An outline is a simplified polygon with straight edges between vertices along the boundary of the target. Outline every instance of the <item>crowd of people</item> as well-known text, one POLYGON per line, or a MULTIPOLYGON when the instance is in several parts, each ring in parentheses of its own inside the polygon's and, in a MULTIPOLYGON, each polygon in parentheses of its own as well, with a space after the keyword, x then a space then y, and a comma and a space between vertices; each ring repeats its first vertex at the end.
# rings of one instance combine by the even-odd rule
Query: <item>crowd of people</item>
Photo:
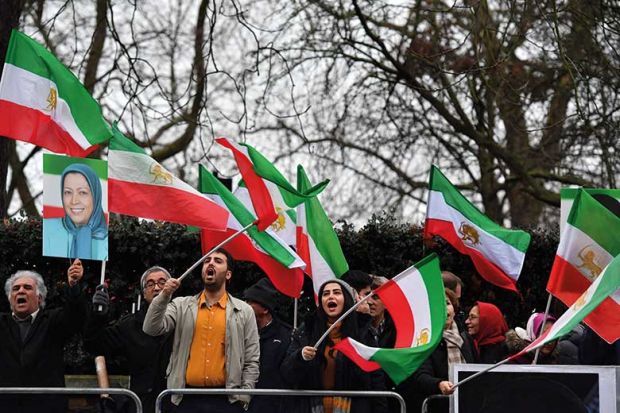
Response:
MULTIPOLYGON (((459 306, 463 283, 454 273, 443 272, 447 316, 441 341, 422 366, 403 382, 396 385, 380 370, 368 373, 333 347, 348 336, 370 347, 393 348, 396 336, 395 324, 381 299, 372 292, 388 280, 359 271, 350 271, 341 278, 327 281, 319 288, 316 311, 307 315, 296 331, 276 317, 273 307, 278 294, 266 277, 247 289, 242 300, 231 295, 226 288, 234 272, 234 260, 227 251, 220 249, 206 258, 201 273, 204 288, 194 296, 172 297, 181 284, 166 269, 158 266, 147 269, 139 281, 146 306, 110 324, 108 313, 110 299, 106 286, 99 286, 92 297, 86 297, 81 285, 84 269, 77 259, 68 269, 62 293, 62 305, 49 310, 45 305, 47 290, 42 277, 34 271, 18 271, 5 282, 5 290, 12 312, 0 315, 0 387, 64 387, 63 346, 74 334, 81 334, 86 349, 94 355, 124 356, 131 379, 131 388, 141 399, 145 412, 154 412, 156 396, 166 388, 191 388, 341 390, 353 391, 392 390, 402 395, 410 412, 419 412, 423 399, 436 394, 451 395, 455 386, 449 379, 450 366, 457 363, 495 363, 517 353, 554 324, 555 317, 541 313, 533 313, 526 326, 510 329, 497 306, 479 300, 466 312, 459 306), (362 298, 370 295, 363 304, 333 328, 316 349, 314 344, 340 316, 362 298)), ((356 413, 397 411, 395 400, 369 397, 284 397, 272 396, 175 394, 164 404, 164 412, 245 412, 356 413)), ((529 354, 516 359, 515 363, 531 364, 535 356, 537 364, 618 364, 620 345, 607 345, 590 330, 581 326, 564 339, 543 347, 537 356, 529 354)), ((17 413, 46 412, 58 413, 67 411, 67 399, 57 396, 28 397, 12 395, 0 397, 0 411, 17 413)), ((132 406, 119 402, 113 407, 118 411, 132 411, 132 406)), ((432 411, 447 411, 447 404, 437 404, 432 411)))

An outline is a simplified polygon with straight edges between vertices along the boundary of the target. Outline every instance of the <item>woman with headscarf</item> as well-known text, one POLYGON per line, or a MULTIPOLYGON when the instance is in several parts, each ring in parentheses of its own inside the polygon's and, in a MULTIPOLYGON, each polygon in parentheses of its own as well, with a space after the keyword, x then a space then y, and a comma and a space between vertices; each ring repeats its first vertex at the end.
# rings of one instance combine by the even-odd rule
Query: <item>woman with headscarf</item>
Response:
MULTIPOLYGON (((446 298, 447 316, 442 339, 431 355, 406 382, 406 386, 410 393, 406 400, 409 411, 419 412, 424 399, 435 394, 450 395, 453 391, 453 385, 449 380, 449 371, 451 365, 459 363, 471 363, 475 362, 473 343, 468 335, 459 331, 453 315, 459 310, 458 298, 452 290, 445 289, 446 298)), ((448 411, 449 407, 446 398, 431 402, 432 412, 448 411)))
MULTIPOLYGON (((525 330, 519 327, 506 333, 506 340, 508 351, 510 355, 518 353, 524 348, 539 337, 543 333, 549 329, 555 323, 556 318, 551 315, 542 313, 533 313, 528 319, 525 330)), ((537 364, 556 364, 556 354, 557 340, 542 347, 537 360, 537 364)), ((531 364, 535 356, 535 352, 530 352, 515 359, 511 362, 518 364, 531 364)))
POLYGON ((474 339, 474 346, 478 356, 476 362, 488 364, 493 364, 502 360, 506 357, 508 352, 505 342, 505 335, 508 330, 508 326, 500 310, 494 305, 486 302, 478 301, 470 310, 469 315, 465 322, 468 334, 474 339))
MULTIPOLYGON (((324 282, 318 293, 319 305, 315 313, 311 315, 293 336, 287 355, 281 366, 281 373, 287 384, 297 389, 310 390, 342 390, 359 391, 384 389, 384 379, 381 369, 367 374, 353 362, 333 347, 345 337, 353 338, 364 344, 375 347, 375 343, 367 329, 361 330, 358 325, 357 316, 355 310, 337 325, 317 348, 312 347, 329 327, 346 311, 353 306, 355 293, 351 287, 342 280, 335 279, 324 282)), ((386 411, 386 401, 382 398, 315 397, 301 399, 296 397, 289 400, 291 412, 308 413, 380 413, 386 411)))
POLYGON ((108 247, 107 243, 108 229, 102 205, 102 189, 99 178, 93 170, 85 164, 75 163, 66 167, 61 176, 61 195, 63 207, 65 214, 63 218, 52 218, 44 220, 44 230, 43 255, 86 259, 107 260, 108 254, 108 247))

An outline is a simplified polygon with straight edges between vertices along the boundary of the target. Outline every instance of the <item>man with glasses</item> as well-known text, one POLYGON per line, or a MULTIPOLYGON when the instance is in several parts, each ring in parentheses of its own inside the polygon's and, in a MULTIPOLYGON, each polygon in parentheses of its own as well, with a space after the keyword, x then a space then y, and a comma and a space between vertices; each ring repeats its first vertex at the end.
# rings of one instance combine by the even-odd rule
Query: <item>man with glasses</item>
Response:
MULTIPOLYGON (((166 388, 165 371, 170 358, 172 339, 171 333, 155 337, 150 336, 143 332, 142 327, 148 307, 154 298, 160 294, 167 280, 172 278, 167 270, 157 265, 146 270, 142 276, 140 282, 143 297, 146 304, 136 312, 123 317, 113 325, 106 327, 109 304, 109 294, 105 285, 98 286, 92 300, 93 310, 84 334, 84 343, 87 350, 95 355, 103 355, 107 357, 115 357, 120 356, 126 359, 131 381, 131 389, 140 397, 145 412, 153 412, 155 408, 155 401, 158 394, 166 388)), ((119 403, 116 411, 133 411, 133 404, 130 402, 125 404, 119 403)))

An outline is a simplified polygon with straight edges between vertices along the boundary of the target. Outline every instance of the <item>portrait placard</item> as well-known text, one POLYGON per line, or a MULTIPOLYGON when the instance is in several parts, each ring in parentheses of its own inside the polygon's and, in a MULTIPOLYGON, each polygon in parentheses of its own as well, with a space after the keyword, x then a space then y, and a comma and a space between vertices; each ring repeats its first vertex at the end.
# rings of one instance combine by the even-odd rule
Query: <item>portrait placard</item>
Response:
POLYGON ((43 187, 43 255, 47 256, 99 260, 108 260, 108 213, 107 162, 100 160, 70 157, 50 154, 44 154, 43 161, 44 182, 43 187))

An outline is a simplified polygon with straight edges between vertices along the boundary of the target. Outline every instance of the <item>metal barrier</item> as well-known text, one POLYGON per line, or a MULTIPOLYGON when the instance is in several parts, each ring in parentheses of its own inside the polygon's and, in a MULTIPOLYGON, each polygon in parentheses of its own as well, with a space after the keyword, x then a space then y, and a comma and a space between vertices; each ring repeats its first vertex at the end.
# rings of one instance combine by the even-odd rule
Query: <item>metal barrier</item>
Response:
POLYGON ((406 407, 404 399, 398 393, 387 391, 330 391, 308 390, 261 389, 226 389, 222 388, 186 389, 169 389, 165 390, 159 394, 156 400, 155 409, 155 413, 161 413, 162 403, 163 397, 172 394, 190 394, 213 395, 226 395, 279 396, 296 396, 301 397, 324 396, 359 397, 380 397, 395 398, 399 402, 400 408, 400 413, 406 413, 406 407))
POLYGON ((59 395, 68 394, 68 395, 101 394, 123 395, 132 399, 136 406, 136 413, 142 413, 143 409, 141 401, 135 393, 129 390, 120 388, 70 388, 64 387, 60 388, 52 387, 39 387, 35 388, 21 387, 11 387, 9 388, 0 388, 0 394, 55 394, 59 395))
POLYGON ((436 395, 432 395, 424 399, 423 404, 422 402, 421 412, 424 413, 428 413, 428 406, 431 400, 438 399, 448 398, 452 396, 453 395, 449 395, 437 394, 436 395))

